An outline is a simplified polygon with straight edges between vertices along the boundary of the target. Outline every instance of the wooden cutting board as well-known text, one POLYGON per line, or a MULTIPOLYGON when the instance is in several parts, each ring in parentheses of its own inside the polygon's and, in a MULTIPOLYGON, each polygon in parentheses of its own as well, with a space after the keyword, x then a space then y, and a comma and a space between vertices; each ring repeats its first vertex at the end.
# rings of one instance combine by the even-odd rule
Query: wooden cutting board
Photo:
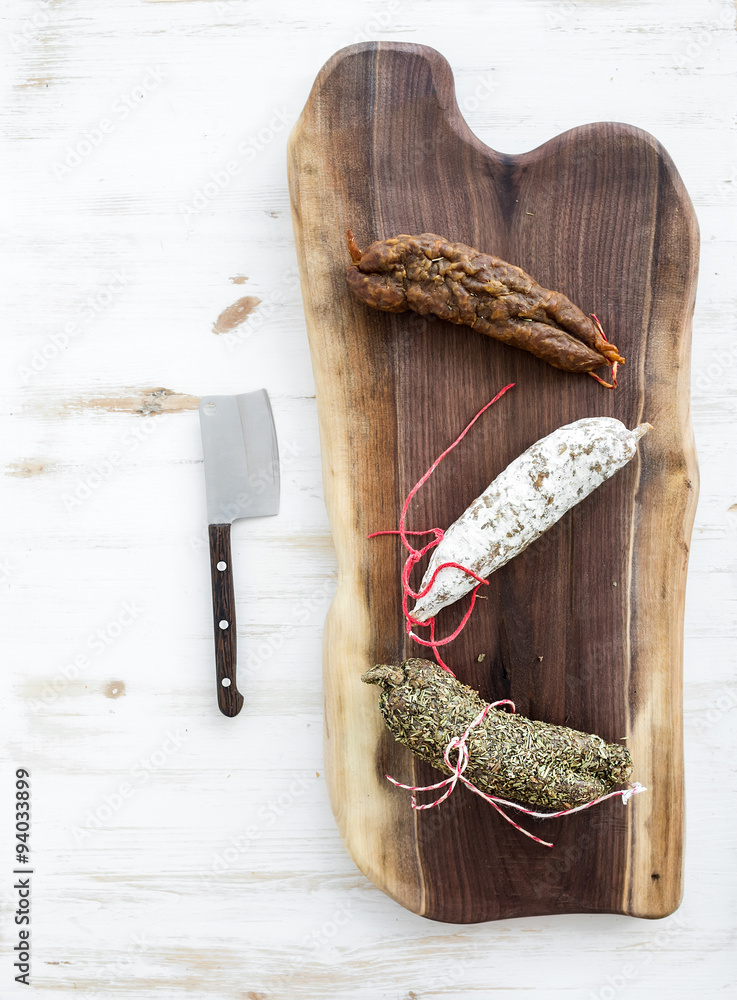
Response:
MULTIPOLYGON (((289 165, 293 218, 317 393, 326 501, 339 563, 339 585, 327 619, 324 644, 325 742, 331 801, 340 832, 354 861, 371 880, 405 907, 433 919, 459 923, 563 912, 611 912, 662 918, 680 904, 683 856, 682 639, 686 569, 698 481, 689 412, 690 329, 697 272, 698 230, 692 205, 670 157, 653 137, 631 126, 603 122, 576 128, 521 156, 506 156, 487 147, 470 132, 456 104, 451 69, 437 51, 412 44, 371 42, 340 50, 322 69, 290 138, 289 165), (617 798, 579 815, 532 825, 554 848, 541 847, 511 828, 483 801, 460 786, 439 809, 413 813, 409 794, 387 783, 384 774, 422 786, 441 776, 392 740, 377 710, 377 688, 362 685, 359 675, 376 662, 396 663, 423 652, 405 637, 400 606, 401 545, 393 536, 367 540, 369 532, 395 527, 408 490, 483 404, 512 380, 517 386, 492 408, 425 486, 411 509, 409 528, 447 527, 510 461, 543 435, 582 416, 614 415, 631 427, 645 419, 654 425, 635 459, 519 557, 493 575, 468 627, 446 652, 449 666, 488 700, 512 698, 521 714, 599 734, 610 742, 626 737, 635 763, 634 778, 649 788, 624 807, 617 798), (348 295, 344 231, 350 225, 360 246, 400 233, 434 232, 512 261, 598 318, 627 359, 617 391, 608 391, 586 376, 571 375, 462 326, 371 310, 348 295)), ((459 619, 458 607, 440 613, 439 628, 446 635, 459 619)))

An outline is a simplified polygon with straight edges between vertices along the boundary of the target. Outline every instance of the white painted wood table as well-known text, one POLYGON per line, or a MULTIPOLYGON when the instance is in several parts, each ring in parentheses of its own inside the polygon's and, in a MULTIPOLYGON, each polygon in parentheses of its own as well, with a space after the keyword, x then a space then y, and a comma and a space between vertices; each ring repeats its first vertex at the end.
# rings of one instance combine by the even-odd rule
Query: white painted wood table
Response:
POLYGON ((23 995, 13 965, 17 935, 12 828, 15 769, 28 768, 32 786, 32 987, 43 997, 74 990, 83 997, 367 998, 560 997, 735 997, 735 685, 737 482, 734 445, 737 375, 734 286, 737 192, 735 7, 731 0, 593 0, 305 2, 252 0, 7 0, 2 9, 3 237, 2 625, 1 920, 0 998, 23 995), (687 880, 683 905, 676 915, 658 923, 608 916, 539 918, 463 927, 434 924, 402 910, 358 873, 340 843, 328 804, 322 767, 321 630, 337 572, 322 497, 314 391, 295 266, 285 167, 285 140, 320 66, 338 47, 367 38, 405 39, 436 46, 454 68, 461 108, 478 136, 497 149, 522 152, 579 123, 615 118, 652 131, 671 152, 696 204, 704 248, 693 343, 693 410, 703 484, 691 556, 686 623, 687 880), (271 392, 283 456, 283 507, 279 518, 236 525, 234 536, 244 712, 233 722, 216 711, 202 461, 195 406, 200 394, 244 391, 262 386, 271 392), (212 332, 219 314, 245 296, 246 320, 227 333, 212 332))

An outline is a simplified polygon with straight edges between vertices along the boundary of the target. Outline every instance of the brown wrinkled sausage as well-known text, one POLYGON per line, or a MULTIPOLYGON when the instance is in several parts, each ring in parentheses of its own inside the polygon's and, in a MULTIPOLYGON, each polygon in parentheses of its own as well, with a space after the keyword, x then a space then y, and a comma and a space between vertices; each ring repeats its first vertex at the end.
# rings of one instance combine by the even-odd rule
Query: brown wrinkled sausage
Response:
POLYGON ((371 307, 390 312, 412 311, 468 326, 503 342, 526 350, 555 367, 569 372, 586 373, 602 366, 625 363, 616 347, 606 340, 597 322, 589 318, 563 294, 543 288, 520 268, 460 243, 451 243, 436 234, 404 235, 373 243, 362 253, 349 229, 346 234, 352 263, 347 270, 347 283, 355 296, 371 307))

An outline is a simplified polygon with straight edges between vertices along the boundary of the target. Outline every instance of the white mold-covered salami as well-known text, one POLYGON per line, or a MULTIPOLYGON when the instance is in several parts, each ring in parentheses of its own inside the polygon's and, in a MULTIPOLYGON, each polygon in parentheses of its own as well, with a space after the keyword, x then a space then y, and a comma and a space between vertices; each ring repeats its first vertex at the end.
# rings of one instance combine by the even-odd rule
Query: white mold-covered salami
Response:
MULTIPOLYGON (((652 426, 645 423, 630 431, 616 418, 591 417, 563 426, 537 442, 511 463, 450 527, 434 550, 419 591, 427 585, 438 566, 455 561, 485 579, 518 554, 554 524, 569 510, 630 461, 636 453, 637 442, 652 426)), ((425 622, 444 607, 456 601, 477 586, 474 579, 457 568, 446 567, 440 571, 429 592, 418 601, 411 613, 418 621, 425 622)))

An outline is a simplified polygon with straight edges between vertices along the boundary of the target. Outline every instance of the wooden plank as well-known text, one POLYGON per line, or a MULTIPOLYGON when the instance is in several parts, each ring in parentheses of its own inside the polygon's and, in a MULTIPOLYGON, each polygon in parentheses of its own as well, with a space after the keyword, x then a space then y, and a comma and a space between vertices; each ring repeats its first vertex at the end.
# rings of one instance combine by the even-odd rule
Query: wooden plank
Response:
POLYGON ((681 655, 686 562, 698 489, 688 403, 690 332, 697 270, 698 231, 691 203, 669 156, 651 136, 633 127, 603 122, 569 131, 527 154, 506 157, 483 145, 468 129, 456 103, 450 67, 436 51, 415 44, 371 42, 342 49, 322 69, 291 137, 289 159, 292 208, 318 401, 326 499, 341 573, 325 631, 325 741, 331 800, 341 834, 354 860, 373 881, 409 909, 435 919, 462 922, 561 912, 612 912, 657 917, 674 911, 680 901, 683 840, 681 655), (457 675, 489 698, 511 697, 521 713, 597 733, 611 741, 627 736, 635 762, 634 777, 649 787, 625 812, 617 801, 554 823, 552 852, 524 839, 464 789, 433 813, 412 814, 407 797, 384 781, 385 772, 417 785, 437 780, 437 772, 416 761, 384 731, 373 690, 360 685, 359 674, 377 661, 397 661, 418 651, 404 637, 399 604, 399 546, 390 539, 367 541, 368 532, 395 526, 406 492, 479 407, 510 380, 517 384, 436 474, 414 505, 410 527, 446 526, 521 450, 563 423, 589 415, 614 415, 630 426, 644 419, 655 425, 636 460, 576 509, 540 542, 492 577, 487 600, 448 654, 457 675), (598 316, 627 359, 619 391, 609 393, 588 377, 567 374, 467 329, 414 316, 377 313, 350 299, 345 283, 344 230, 351 225, 360 245, 401 232, 436 232, 512 261, 598 316))

